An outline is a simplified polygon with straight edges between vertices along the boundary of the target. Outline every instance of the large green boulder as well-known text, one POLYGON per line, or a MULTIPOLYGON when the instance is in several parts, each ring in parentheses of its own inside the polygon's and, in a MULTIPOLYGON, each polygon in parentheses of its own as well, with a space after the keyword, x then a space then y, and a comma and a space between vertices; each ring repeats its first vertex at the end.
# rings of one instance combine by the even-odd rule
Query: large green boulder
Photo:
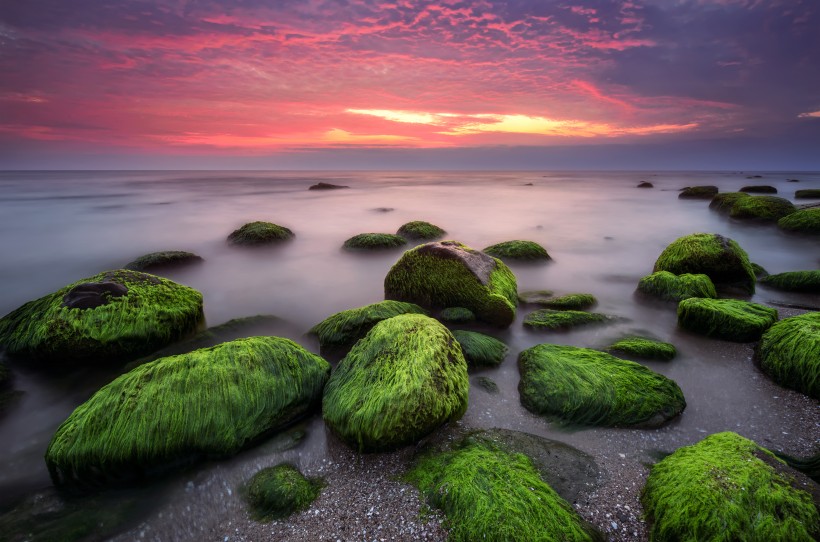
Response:
POLYGON ((398 315, 411 313, 420 314, 428 314, 424 309, 412 303, 388 300, 361 307, 335 313, 313 327, 308 333, 317 336, 321 349, 340 349, 352 346, 357 341, 362 338, 379 322, 398 315))
POLYGON ((77 408, 57 430, 46 451, 46 463, 55 485, 90 486, 108 482, 139 478, 202 458, 219 458, 232 455, 264 436, 307 414, 317 406, 330 371, 329 363, 289 340, 276 337, 250 337, 143 364, 115 379, 77 408))
POLYGON ((427 308, 463 307, 472 310, 478 320, 500 327, 508 327, 515 318, 517 299, 516 279, 511 270, 499 260, 454 241, 445 241, 424 244, 407 251, 390 270, 384 280, 385 298, 414 303, 427 308))
POLYGON ((725 432, 711 435, 694 445, 680 448, 653 466, 642 494, 642 500, 650 525, 649 539, 653 542, 739 541, 758 542, 787 541, 810 541, 820 539, 820 517, 809 492, 796 488, 784 464, 768 451, 735 433, 725 432))
POLYGON ((746 219, 755 219, 761 221, 775 221, 796 211, 795 206, 786 199, 774 196, 750 196, 745 198, 741 198, 736 201, 732 207, 730 214, 731 218, 746 219))
POLYGON ((237 246, 257 246, 270 245, 293 239, 295 235, 289 228, 268 222, 260 221, 255 221, 244 225, 230 234, 227 239, 229 244, 237 246))
POLYGON ((807 270, 805 271, 795 271, 776 274, 766 276, 760 280, 761 283, 773 288, 781 290, 806 293, 820 294, 820 270, 807 270))
POLYGON ((789 232, 809 234, 815 235, 820 234, 820 208, 810 208, 799 210, 778 220, 778 227, 789 232))
POLYGON ((73 283, 51 294, 27 303, 0 319, 0 343, 9 355, 29 358, 43 362, 65 365, 114 361, 120 363, 149 353, 194 332, 203 319, 202 295, 195 290, 156 276, 128 270, 115 270, 105 272, 73 283))
POLYGON ((798 390, 820 401, 820 312, 811 312, 798 316, 787 318, 773 325, 762 337, 756 352, 756 359, 763 372, 783 386, 798 390))
POLYGON ((276 519, 285 518, 296 512, 306 509, 318 496, 324 484, 322 480, 305 478, 297 468, 288 464, 280 464, 273 467, 262 469, 254 475, 243 489, 244 497, 250 506, 252 517, 258 521, 266 522, 276 519))
POLYGON ((718 297, 714 285, 709 277, 704 274, 686 274, 676 275, 667 271, 659 271, 643 277, 639 282, 637 289, 641 293, 668 301, 680 301, 691 297, 712 298, 718 297))
POLYGON ((515 261, 543 261, 552 260, 545 248, 535 242, 523 240, 513 240, 492 245, 485 248, 483 252, 497 258, 515 261))
POLYGON ((757 340, 771 326, 777 321, 778 314, 775 309, 758 304, 732 299, 720 299, 690 298, 680 302, 677 311, 678 325, 684 329, 710 337, 737 342, 748 342, 757 340))
POLYGON ((686 405, 682 391, 675 382, 635 362, 619 359, 609 354, 591 349, 551 344, 541 344, 522 351, 518 359, 521 380, 518 388, 523 406, 535 414, 558 418, 565 422, 584 425, 658 427, 681 413, 686 405))
POLYGON ((663 251, 656 261, 653 272, 668 271, 676 275, 689 274, 706 274, 716 286, 728 286, 738 288, 750 294, 755 292, 755 275, 747 254, 735 241, 717 234, 705 233, 696 233, 678 238, 663 251))
POLYGON ((405 314, 379 322, 338 364, 325 388, 323 402, 323 415, 327 426, 348 445, 361 452, 392 450, 416 442, 446 422, 460 419, 467 407, 469 385, 466 362, 459 345, 447 328, 432 318, 416 314, 405 314))

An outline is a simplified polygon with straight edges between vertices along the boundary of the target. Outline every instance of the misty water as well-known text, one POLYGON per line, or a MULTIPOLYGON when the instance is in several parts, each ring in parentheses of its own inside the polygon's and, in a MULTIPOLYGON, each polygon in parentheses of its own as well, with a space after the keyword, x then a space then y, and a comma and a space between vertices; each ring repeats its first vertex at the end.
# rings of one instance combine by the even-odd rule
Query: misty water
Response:
MULTIPOLYGON (((795 189, 820 187, 820 173, 761 173, 762 178, 750 180, 747 173, 364 172, 0 172, 0 229, 2 236, 0 315, 82 278, 122 266, 142 254, 162 250, 187 250, 203 256, 204 263, 163 273, 167 277, 203 292, 208 326, 247 316, 270 313, 288 322, 262 332, 285 334, 317 353, 319 347, 302 333, 334 312, 383 300, 383 277, 401 254, 401 249, 372 253, 345 252, 340 247, 347 238, 362 232, 395 232, 404 222, 423 219, 445 228, 448 237, 478 249, 506 240, 527 239, 545 245, 554 261, 539 265, 512 265, 520 291, 547 289, 562 293, 589 292, 599 299, 595 311, 621 317, 616 323, 561 333, 528 332, 520 323, 531 307, 521 307, 510 329, 488 331, 511 346, 501 367, 471 373, 471 384, 484 375, 498 383, 498 395, 472 385, 469 409, 460 424, 475 428, 505 427, 562 440, 605 462, 620 453, 632 461, 649 462, 656 452, 670 451, 717 431, 734 430, 770 448, 788 450, 817 438, 820 419, 817 403, 770 383, 751 363, 751 347, 701 338, 677 329, 674 305, 644 302, 633 294, 639 278, 651 272, 656 257, 673 239, 694 232, 716 232, 737 240, 752 259, 772 273, 819 268, 820 248, 816 239, 783 234, 776 226, 735 221, 709 210, 707 200, 678 200, 679 188, 711 183, 732 192, 747 184, 773 184, 782 197, 793 199, 795 189), (625 335, 636 333, 675 343, 680 353, 672 362, 645 362, 648 367, 677 381, 685 395, 688 406, 680 418, 657 430, 566 428, 529 414, 518 402, 516 357, 519 351, 544 341, 599 348, 625 335), (224 238, 242 224, 257 220, 271 221, 294 230, 297 239, 280 247, 252 250, 228 246, 224 238), (347 190, 309 191, 308 186, 320 181, 350 186, 347 190), (796 413, 786 396, 807 407, 796 413), (653 189, 635 188, 643 180, 655 184, 653 189)), ((21 398, 0 420, 0 512, 50 483, 42 456, 55 429, 81 402, 124 369, 117 367, 54 375, 11 360, 21 398)), ((247 474, 250 464, 276 464, 284 458, 308 469, 327 459, 332 442, 318 415, 298 426, 306 435, 296 447, 283 451, 276 437, 226 462, 198 466, 200 475, 228 481, 214 486, 221 500, 231 501, 220 509, 206 493, 189 500, 209 504, 209 522, 220 523, 224 510, 237 508, 238 495, 223 490, 247 474)), ((760 287, 751 301, 819 306, 817 296, 796 296, 760 287)), ((188 474, 162 482, 166 491, 184 496, 188 474)), ((146 512, 149 523, 162 515, 155 510, 146 512)), ((152 507, 170 506, 160 499, 152 507)))

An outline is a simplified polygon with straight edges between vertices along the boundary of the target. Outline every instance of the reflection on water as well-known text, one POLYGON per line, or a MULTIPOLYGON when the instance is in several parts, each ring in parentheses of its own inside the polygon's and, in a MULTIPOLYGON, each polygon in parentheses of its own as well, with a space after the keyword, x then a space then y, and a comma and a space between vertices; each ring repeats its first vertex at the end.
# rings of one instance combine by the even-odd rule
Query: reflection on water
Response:
MULTIPOLYGON (((48 173, 0 173, 0 228, 2 240, 0 315, 75 280, 121 266, 146 252, 181 249, 202 255, 206 264, 166 272, 167 277, 202 291, 209 326, 256 314, 272 314, 289 322, 285 333, 316 352, 316 345, 299 335, 331 313, 383 299, 382 279, 401 251, 361 255, 340 250, 345 239, 362 232, 393 232, 406 221, 427 220, 445 228, 449 237, 479 248, 510 239, 530 239, 545 246, 555 261, 545 265, 513 266, 521 290, 550 289, 557 293, 590 292, 600 300, 595 310, 621 317, 615 324, 558 334, 535 333, 522 328, 523 309, 510 329, 493 333, 510 344, 511 353, 501 367, 471 376, 488 376, 500 386, 495 396, 474 385, 463 424, 481 427, 501 426, 558 438, 592 453, 602 453, 616 436, 625 437, 638 455, 691 442, 720 430, 746 431, 774 448, 788 439, 780 397, 791 392, 774 388, 750 367, 751 347, 728 345, 676 331, 674 311, 667 305, 641 303, 633 295, 638 278, 650 272, 657 255, 676 237, 698 231, 721 233, 738 241, 768 272, 818 268, 816 240, 783 235, 776 227, 737 223, 708 210, 708 201, 678 200, 676 190, 688 185, 713 184, 732 192, 748 182, 742 173, 652 173, 436 172, 432 173, 112 172, 52 172, 48 173), (516 356, 520 350, 544 341, 598 348, 625 334, 642 333, 676 343, 681 355, 671 363, 647 363, 651 368, 678 381, 689 403, 681 419, 657 431, 586 429, 568 431, 528 414, 518 402, 516 356), (241 224, 256 220, 269 220, 293 229, 297 240, 273 249, 245 250, 227 245, 224 238, 241 224), (320 181, 351 186, 347 191, 308 191, 307 187, 320 181), (645 179, 653 182, 655 189, 635 189, 645 179)), ((26 394, 0 423, 0 508, 8 505, 26 491, 50 485, 42 458, 50 436, 70 411, 116 372, 71 375, 54 380, 41 373, 18 369, 16 386, 26 394)), ((282 453, 300 465, 322 461, 328 449, 320 419, 308 421, 307 438, 296 448, 282 453)), ((782 197, 792 198, 796 189, 820 186, 820 174, 766 174, 759 184, 774 184, 782 197), (785 182, 796 175, 802 183, 785 182)), ((760 289, 753 301, 820 302, 760 289)), ((220 467, 226 470, 267 453, 267 443, 220 467)), ((817 431, 817 409, 793 422, 817 431)))

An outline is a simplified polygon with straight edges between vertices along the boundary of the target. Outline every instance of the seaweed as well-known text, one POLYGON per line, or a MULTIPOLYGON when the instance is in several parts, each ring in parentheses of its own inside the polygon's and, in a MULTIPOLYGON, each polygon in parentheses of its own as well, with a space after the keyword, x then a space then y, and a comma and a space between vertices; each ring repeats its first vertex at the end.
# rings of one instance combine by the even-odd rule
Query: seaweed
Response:
POLYGON ((439 319, 444 322, 453 323, 468 323, 475 320, 475 314, 469 309, 462 307, 448 307, 439 312, 439 319))
POLYGON ((711 199, 717 194, 719 190, 717 186, 707 185, 700 186, 686 187, 679 194, 679 199, 711 199))
POLYGON ((666 271, 659 271, 643 277, 639 282, 637 290, 642 293, 668 301, 680 301, 691 297, 712 298, 718 297, 714 285, 709 277, 704 274, 692 274, 686 273, 679 275, 666 271))
POLYGON ((544 247, 535 242, 522 240, 513 240, 495 244, 487 247, 482 251, 500 259, 520 261, 546 261, 552 259, 544 247))
POLYGON ((387 300, 357 308, 347 310, 336 313, 328 317, 310 329, 308 333, 316 336, 322 349, 343 348, 350 346, 363 337, 380 321, 402 314, 412 313, 421 314, 428 314, 425 310, 417 305, 404 302, 387 300))
POLYGON ((469 367, 491 367, 498 366, 505 358, 509 350, 508 346, 499 340, 484 334, 476 332, 460 330, 456 330, 451 333, 461 346, 464 357, 469 367))
POLYGON ((430 241, 443 237, 447 232, 441 228, 428 222, 422 221, 411 221, 400 226, 396 233, 398 235, 410 240, 417 240, 430 241))
POLYGON ((749 197, 738 199, 731 208, 730 215, 732 218, 743 219, 753 219, 761 221, 776 221, 796 211, 796 207, 786 199, 774 196, 749 196, 749 197))
POLYGON ((257 472, 241 490, 251 509, 251 515, 256 521, 267 522, 277 519, 283 519, 296 512, 307 509, 318 496, 325 483, 320 479, 306 479, 296 467, 288 464, 280 464, 273 467, 266 468, 257 472))
POLYGON ((256 246, 276 243, 293 239, 295 235, 290 229, 273 223, 261 221, 255 221, 244 225, 230 234, 227 239, 228 243, 237 246, 256 246))
POLYGON ((343 244, 343 248, 347 250, 384 250, 397 248, 407 244, 406 238, 397 235, 382 233, 363 233, 354 236, 346 240, 343 244))
POLYGON ((597 304, 597 300, 592 294, 582 293, 571 293, 559 297, 555 297, 541 301, 538 304, 547 308, 559 310, 582 310, 590 308, 597 304))
POLYGON ((796 292, 820 294, 820 270, 807 270, 803 271, 795 271, 769 275, 759 281, 767 286, 781 290, 796 292))
POLYGON ((756 360, 762 371, 782 386, 800 391, 820 401, 820 312, 811 312, 785 319, 773 325, 762 337, 756 349, 756 360))
POLYGON ((538 330, 562 330, 584 325, 604 323, 613 318, 603 314, 569 310, 540 309, 532 312, 525 317, 523 324, 530 328, 538 330))
POLYGON ((738 342, 748 342, 757 340, 770 327, 777 321, 778 314, 775 309, 758 304, 732 299, 720 299, 690 298, 680 302, 677 311, 678 325, 687 330, 715 338, 738 342))
POLYGON ((674 358, 677 354, 677 350, 673 344, 642 337, 627 337, 613 343, 606 350, 616 355, 624 355, 634 357, 640 359, 660 361, 668 361, 674 358))
POLYGON ((778 227, 786 231, 791 232, 809 234, 820 234, 820 208, 809 208, 807 209, 801 209, 793 213, 782 218, 778 222, 778 227))

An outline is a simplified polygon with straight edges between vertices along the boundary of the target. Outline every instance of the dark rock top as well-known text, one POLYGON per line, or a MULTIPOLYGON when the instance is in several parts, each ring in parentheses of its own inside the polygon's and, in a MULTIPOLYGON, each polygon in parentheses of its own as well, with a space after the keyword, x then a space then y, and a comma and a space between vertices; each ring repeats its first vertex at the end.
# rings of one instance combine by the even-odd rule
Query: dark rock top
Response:
POLYGON ((63 306, 72 309, 86 309, 95 308, 110 303, 112 298, 120 297, 126 295, 128 291, 127 287, 121 284, 114 282, 93 282, 80 284, 72 288, 63 298, 63 306))
POLYGON ((202 262, 203 258, 193 253, 184 251, 162 251, 146 254, 134 260, 126 265, 125 269, 140 271, 147 271, 184 266, 189 264, 202 262))
POLYGON ((349 188, 349 186, 340 185, 336 185, 331 183, 320 182, 316 184, 309 187, 309 190, 323 190, 342 189, 349 188))
POLYGON ((427 254, 442 259, 450 259, 460 261, 479 281, 483 285, 487 285, 491 274, 496 269, 496 264, 495 259, 484 253, 467 249, 457 242, 453 241, 443 241, 425 244, 420 246, 416 249, 418 254, 427 254))
POLYGON ((653 188, 654 186, 652 183, 644 181, 637 185, 638 188, 653 188))

